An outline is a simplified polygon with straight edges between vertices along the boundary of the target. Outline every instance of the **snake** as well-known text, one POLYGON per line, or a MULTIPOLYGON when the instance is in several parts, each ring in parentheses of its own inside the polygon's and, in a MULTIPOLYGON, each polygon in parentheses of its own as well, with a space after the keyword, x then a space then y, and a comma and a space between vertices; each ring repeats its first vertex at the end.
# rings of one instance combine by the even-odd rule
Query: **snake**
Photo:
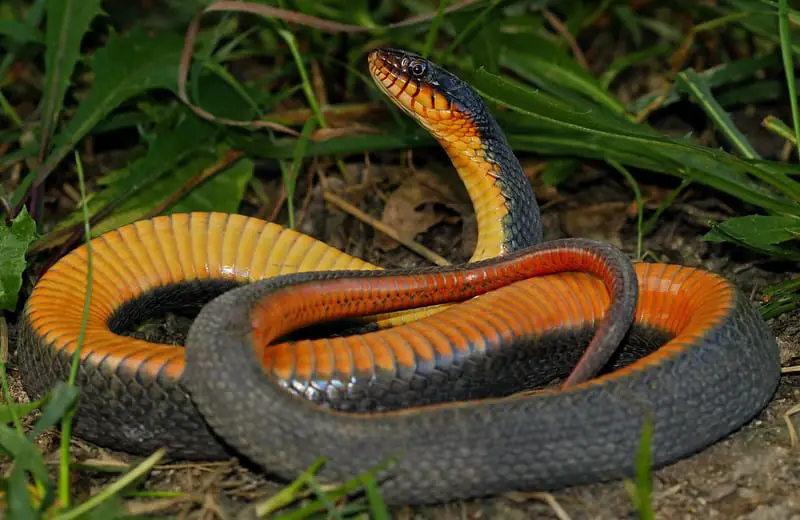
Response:
POLYGON ((164 447, 171 458, 205 460, 243 456, 280 479, 293 479, 323 459, 321 482, 343 482, 375 468, 382 496, 388 504, 429 504, 501 494, 509 491, 548 490, 633 476, 645 426, 651 424, 650 452, 653 467, 662 467, 705 449, 750 422, 770 401, 781 375, 778 347, 764 320, 740 289, 718 273, 674 264, 632 261, 622 251, 603 242, 576 237, 546 241, 533 187, 504 133, 478 93, 467 82, 430 60, 408 51, 380 48, 367 53, 368 70, 379 91, 432 135, 447 154, 469 195, 478 225, 477 243, 469 262, 450 266, 383 269, 292 229, 244 215, 210 212, 175 213, 136 221, 104 233, 66 254, 39 278, 25 304, 20 322, 18 357, 23 386, 36 399, 68 376, 73 357, 77 355, 80 396, 72 432, 97 445, 141 455, 164 447), (139 324, 170 311, 193 317, 183 345, 150 342, 129 333, 139 324), (91 253, 92 294, 82 325, 91 253))

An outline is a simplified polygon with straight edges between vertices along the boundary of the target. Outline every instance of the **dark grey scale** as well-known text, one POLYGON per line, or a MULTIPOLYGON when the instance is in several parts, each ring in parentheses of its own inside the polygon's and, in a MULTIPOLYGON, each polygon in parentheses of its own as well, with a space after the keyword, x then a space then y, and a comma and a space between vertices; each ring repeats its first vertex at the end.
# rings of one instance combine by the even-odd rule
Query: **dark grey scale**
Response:
MULTIPOLYGON (((107 363, 96 367, 85 362, 79 367, 77 381, 81 391, 77 412, 73 420, 73 432, 80 437, 101 446, 141 454, 146 454, 169 445, 168 457, 178 459, 196 459, 211 460, 229 458, 232 453, 200 416, 190 399, 181 381, 162 380, 156 385, 149 386, 139 385, 136 379, 129 379, 108 368, 107 363), (154 395, 153 400, 135 398, 135 396, 154 395)), ((47 345, 35 338, 30 327, 24 325, 20 330, 20 344, 27 346, 18 355, 21 373, 30 376, 24 378, 25 389, 32 399, 38 399, 51 389, 54 382, 68 380, 72 355, 55 352, 53 345, 47 345)))
MULTIPOLYGON (((149 453, 164 446, 170 446, 168 457, 210 460, 229 457, 230 453, 198 414, 182 383, 160 375, 150 383, 126 366, 114 367, 102 360, 102 354, 93 354, 94 358, 80 365, 77 382, 82 392, 73 425, 74 434, 98 445, 136 453, 149 453)), ((120 306, 109 319, 109 329, 115 334, 132 335, 131 330, 140 323, 168 312, 179 312, 195 315, 201 307, 217 296, 242 284, 231 280, 206 280, 172 284, 154 289, 120 306)), ((19 352, 21 373, 32 376, 24 378, 25 387, 32 399, 39 399, 51 388, 54 381, 68 380, 72 355, 56 352, 52 345, 40 345, 30 326, 21 326, 20 344, 28 346, 19 352)))
MULTIPOLYGON (((283 383, 284 388, 325 408, 349 412, 374 412, 460 401, 505 397, 521 392, 544 388, 567 376, 578 361, 595 333, 594 327, 565 329, 535 337, 521 337, 516 344, 499 348, 496 341, 490 343, 485 353, 462 351, 448 363, 429 370, 418 370, 404 374, 387 371, 357 375, 350 382, 340 377, 332 386, 335 391, 308 393, 308 385, 283 383)), ((623 367, 656 350, 672 338, 670 334, 652 328, 633 326, 626 339, 601 374, 623 367)))
POLYGON ((510 251, 516 251, 540 243, 543 237, 543 232, 539 212, 539 208, 530 182, 524 172, 521 165, 508 144, 504 134, 494 119, 481 119, 475 123, 484 144, 484 149, 488 160, 499 167, 502 174, 496 181, 505 197, 508 210, 503 222, 504 229, 507 235, 506 244, 510 251))

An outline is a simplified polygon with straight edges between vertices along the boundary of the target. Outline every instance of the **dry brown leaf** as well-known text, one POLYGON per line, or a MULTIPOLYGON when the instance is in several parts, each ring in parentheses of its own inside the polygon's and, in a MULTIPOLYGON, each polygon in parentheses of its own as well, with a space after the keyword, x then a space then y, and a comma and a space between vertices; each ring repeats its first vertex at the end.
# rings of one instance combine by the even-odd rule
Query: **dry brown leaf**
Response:
MULTIPOLYGON (((395 230, 399 236, 412 241, 417 235, 448 218, 449 214, 438 207, 437 203, 459 212, 463 207, 453 189, 431 172, 426 170, 416 170, 413 175, 407 177, 401 184, 388 198, 382 215, 381 222, 395 230)), ((384 235, 377 235, 375 245, 385 251, 393 249, 399 246, 396 241, 384 235)))
POLYGON ((627 211, 629 206, 628 202, 607 202, 598 204, 576 207, 562 212, 561 221, 564 232, 571 236, 592 239, 607 242, 618 248, 622 247, 621 232, 628 217, 627 211))

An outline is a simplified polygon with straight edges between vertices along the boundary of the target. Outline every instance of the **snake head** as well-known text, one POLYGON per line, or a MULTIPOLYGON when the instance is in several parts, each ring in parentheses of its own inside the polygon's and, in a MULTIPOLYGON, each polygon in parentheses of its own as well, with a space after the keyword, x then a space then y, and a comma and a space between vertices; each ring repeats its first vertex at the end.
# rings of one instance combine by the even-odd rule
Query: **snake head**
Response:
POLYGON ((485 113, 482 99, 469 86, 466 82, 421 56, 405 51, 394 49, 378 49, 371 52, 368 57, 369 71, 376 84, 394 103, 440 140, 450 140, 455 137, 462 137, 474 127, 473 115, 485 113))

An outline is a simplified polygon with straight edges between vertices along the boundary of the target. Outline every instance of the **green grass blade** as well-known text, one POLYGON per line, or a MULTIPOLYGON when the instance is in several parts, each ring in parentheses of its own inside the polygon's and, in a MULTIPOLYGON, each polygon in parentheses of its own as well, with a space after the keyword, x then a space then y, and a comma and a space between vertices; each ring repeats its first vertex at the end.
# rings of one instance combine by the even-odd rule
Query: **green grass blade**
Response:
POLYGON ((63 382, 59 381, 52 390, 50 390, 46 404, 42 408, 42 414, 37 420, 33 429, 29 432, 28 437, 32 439, 36 438, 39 434, 61 421, 67 412, 76 402, 79 392, 78 388, 68 385, 63 382))
POLYGON ((789 13, 788 0, 779 0, 779 8, 778 12, 779 22, 779 32, 783 63, 789 94, 790 104, 795 134, 795 141, 799 161, 800 159, 800 110, 798 107, 798 99, 793 60, 791 50, 791 42, 792 34, 789 19, 789 13))
POLYGON ((42 107, 41 147, 40 158, 44 160, 53 131, 53 127, 59 116, 74 68, 80 57, 81 43, 93 19, 102 13, 101 0, 48 0, 46 6, 46 37, 45 72, 42 107))
POLYGON ((317 121, 313 118, 309 118, 304 125, 297 143, 292 163, 291 172, 282 161, 281 166, 284 186, 286 191, 286 198, 289 215, 289 227, 295 230, 295 221, 294 198, 296 185, 303 162, 303 158, 312 133, 317 127, 317 121))
POLYGON ((693 144, 685 140, 669 138, 648 127, 620 120, 612 122, 610 118, 592 113, 578 113, 542 101, 538 93, 483 70, 478 70, 472 78, 472 83, 481 94, 521 115, 527 127, 524 135, 516 131, 509 136, 513 146, 526 145, 533 151, 570 156, 578 154, 601 159, 614 158, 627 165, 641 166, 661 172, 690 177, 693 181, 713 187, 765 208, 789 214, 800 214, 800 208, 795 199, 787 199, 770 187, 761 185, 751 180, 747 175, 754 175, 774 186, 779 186, 784 193, 794 193, 799 185, 780 172, 768 171, 724 152, 693 144), (544 142, 561 145, 545 150, 530 145, 544 142))
POLYGON ((642 232, 643 235, 647 235, 653 228, 664 211, 670 207, 679 194, 691 185, 691 181, 687 179, 683 179, 680 185, 675 189, 670 192, 670 193, 659 206, 655 212, 648 218, 644 225, 642 232))
POLYGON ((38 520, 39 516, 36 511, 30 491, 25 467, 16 460, 15 464, 7 478, 6 491, 7 496, 8 512, 10 518, 22 520, 38 520))
POLYGON ((423 57, 429 57, 439 31, 440 26, 444 16, 444 12, 448 2, 447 0, 440 0, 436 15, 432 21, 427 35, 422 54, 423 57))
POLYGON ((772 285, 764 288, 763 293, 764 295, 772 298, 800 290, 800 276, 791 280, 772 285))
POLYGON ((469 22, 465 26, 461 28, 452 42, 442 54, 444 56, 451 56, 457 47, 468 41, 478 32, 489 14, 493 10, 499 5, 502 0, 492 0, 475 16, 470 18, 469 22))
POLYGON ((625 112, 625 107, 601 85, 597 79, 579 65, 564 51, 545 39, 535 34, 525 34, 523 39, 519 35, 509 36, 498 36, 504 47, 501 56, 501 63, 535 83, 541 82, 545 78, 551 83, 581 94, 592 100, 612 113, 621 114, 625 112), (532 45, 537 49, 536 53, 529 52, 532 45))
POLYGON ((61 513, 55 517, 55 520, 74 520, 88 513, 108 501, 113 499, 128 486, 135 482, 152 469, 165 455, 166 451, 162 449, 155 452, 128 473, 121 477, 112 484, 105 487, 83 503, 67 511, 61 513))
MULTIPOLYGON (((750 80, 759 84, 763 81, 757 76, 760 71, 778 64, 780 59, 774 54, 762 54, 730 62, 723 63, 699 73, 707 82, 711 89, 738 84, 750 80)), ((627 108, 631 112, 638 112, 661 96, 663 96, 658 106, 662 109, 682 99, 678 92, 679 86, 674 84, 665 92, 654 92, 646 94, 630 103, 627 108)), ((724 98, 726 94, 720 94, 720 103, 724 98)))
POLYGON ((291 32, 284 30, 279 30, 278 33, 287 43, 297 65, 298 71, 300 75, 304 93, 313 113, 317 119, 318 124, 323 128, 328 128, 325 119, 321 111, 305 67, 303 59, 298 49, 296 40, 291 32))
MULTIPOLYGON (((787 125, 775 116, 770 115, 766 117, 762 123, 764 127, 773 133, 790 142, 795 145, 799 142, 796 135, 794 135, 794 130, 787 125)), ((800 174, 800 169, 795 172, 800 174)))
MULTIPOLYGON (((743 16, 738 23, 747 30, 766 39, 766 40, 781 45, 781 39, 779 15, 780 7, 779 3, 765 0, 726 0, 718 9, 743 13, 748 16, 743 16)), ((790 35, 786 42, 788 47, 795 55, 800 56, 800 35, 790 35)), ((796 24, 800 23, 800 11, 787 7, 788 18, 796 24)))
POLYGON ((297 478, 293 482, 271 497, 255 506, 255 513, 259 518, 272 514, 296 501, 302 492, 308 477, 316 473, 321 468, 326 459, 320 458, 310 466, 297 478))
POLYGON ((9 403, 0 406, 0 424, 7 424, 15 421, 15 416, 18 418, 26 416, 42 406, 43 404, 47 402, 46 397, 36 401, 23 403, 9 403))
POLYGON ((642 257, 643 231, 643 206, 641 192, 632 174, 621 164, 615 160, 611 159, 607 159, 608 163, 612 165, 625 179, 631 187, 634 192, 636 204, 637 204, 637 238, 636 259, 640 261, 642 257))
POLYGON ((0 108, 2 108, 2 113, 6 115, 6 117, 12 121, 15 127, 19 128, 23 126, 22 120, 16 110, 11 104, 0 89, 0 108))
POLYGON ((92 69, 96 75, 94 83, 70 120, 61 133, 54 138, 54 149, 37 172, 37 181, 42 183, 79 141, 123 102, 146 91, 156 89, 167 89, 177 91, 177 71, 183 40, 175 35, 167 34, 157 37, 153 37, 138 29, 122 35, 112 34, 107 44, 96 52, 91 61, 92 69))
POLYGON ((387 507, 381 495, 377 484, 374 478, 368 475, 363 475, 361 479, 362 484, 369 502, 370 518, 374 520, 389 520, 391 517, 387 507))
MULTIPOLYGON (((87 260, 87 270, 84 303, 77 341, 75 350, 72 357, 70 370, 67 384, 70 388, 75 386, 80 362, 80 354, 84 345, 85 333, 87 326, 93 282, 93 265, 91 241, 91 233, 88 212, 86 205, 86 197, 85 184, 82 163, 76 151, 75 157, 81 196, 81 203, 84 219, 84 231, 87 260)), ((70 442, 72 421, 76 408, 75 404, 65 411, 62 417, 59 456, 60 454, 59 477, 59 499, 62 507, 68 507, 70 503, 70 471, 69 467, 70 459, 70 442)))
MULTIPOLYGON (((369 470, 346 481, 337 487, 331 490, 326 493, 329 500, 337 500, 342 499, 362 488, 364 478, 370 478, 375 479, 378 473, 385 470, 393 464, 395 459, 391 457, 390 459, 369 470)), ((298 520, 308 518, 315 514, 324 510, 326 506, 321 500, 315 500, 292 511, 273 517, 276 520, 298 520)))
MULTIPOLYGON (((118 170, 119 178, 111 182, 103 181, 109 187, 94 194, 88 199, 87 208, 90 218, 110 206, 126 213, 137 207, 144 206, 151 206, 155 198, 164 196, 165 185, 159 183, 166 175, 184 178, 179 169, 191 158, 207 158, 210 163, 218 151, 213 147, 220 132, 213 124, 203 120, 187 109, 179 113, 178 122, 173 126, 167 126, 150 142, 144 157, 134 161, 130 165, 118 170)), ((83 222, 83 208, 78 208, 75 212, 60 221, 54 230, 55 233, 83 222)))
POLYGON ((42 481, 47 481, 47 469, 43 457, 33 442, 24 436, 18 435, 16 431, 5 425, 0 425, 0 450, 22 465, 28 468, 35 477, 42 481))
POLYGON ((601 75, 599 79, 599 85, 602 89, 607 90, 616 77, 625 70, 638 63, 648 61, 666 54, 670 52, 674 47, 664 44, 658 44, 636 52, 632 52, 621 57, 612 62, 601 75))
POLYGON ((652 502, 652 440, 654 427, 652 418, 649 413, 645 419, 642 429, 639 446, 636 458, 635 469, 635 484, 626 486, 641 520, 655 520, 652 502))
POLYGON ((683 88, 699 105, 731 143, 743 156, 749 159, 756 159, 761 158, 747 139, 736 127, 728 114, 719 104, 714 97, 707 82, 692 70, 690 69, 676 75, 676 79, 683 88))
MULTIPOLYGON (((34 0, 29 7, 26 7, 27 17, 24 23, 27 25, 30 31, 37 31, 45 10, 47 0, 34 0)), ((18 54, 27 44, 17 42, 4 49, 4 54, 2 62, 0 62, 0 78, 5 77, 7 70, 14 64, 18 54)))

